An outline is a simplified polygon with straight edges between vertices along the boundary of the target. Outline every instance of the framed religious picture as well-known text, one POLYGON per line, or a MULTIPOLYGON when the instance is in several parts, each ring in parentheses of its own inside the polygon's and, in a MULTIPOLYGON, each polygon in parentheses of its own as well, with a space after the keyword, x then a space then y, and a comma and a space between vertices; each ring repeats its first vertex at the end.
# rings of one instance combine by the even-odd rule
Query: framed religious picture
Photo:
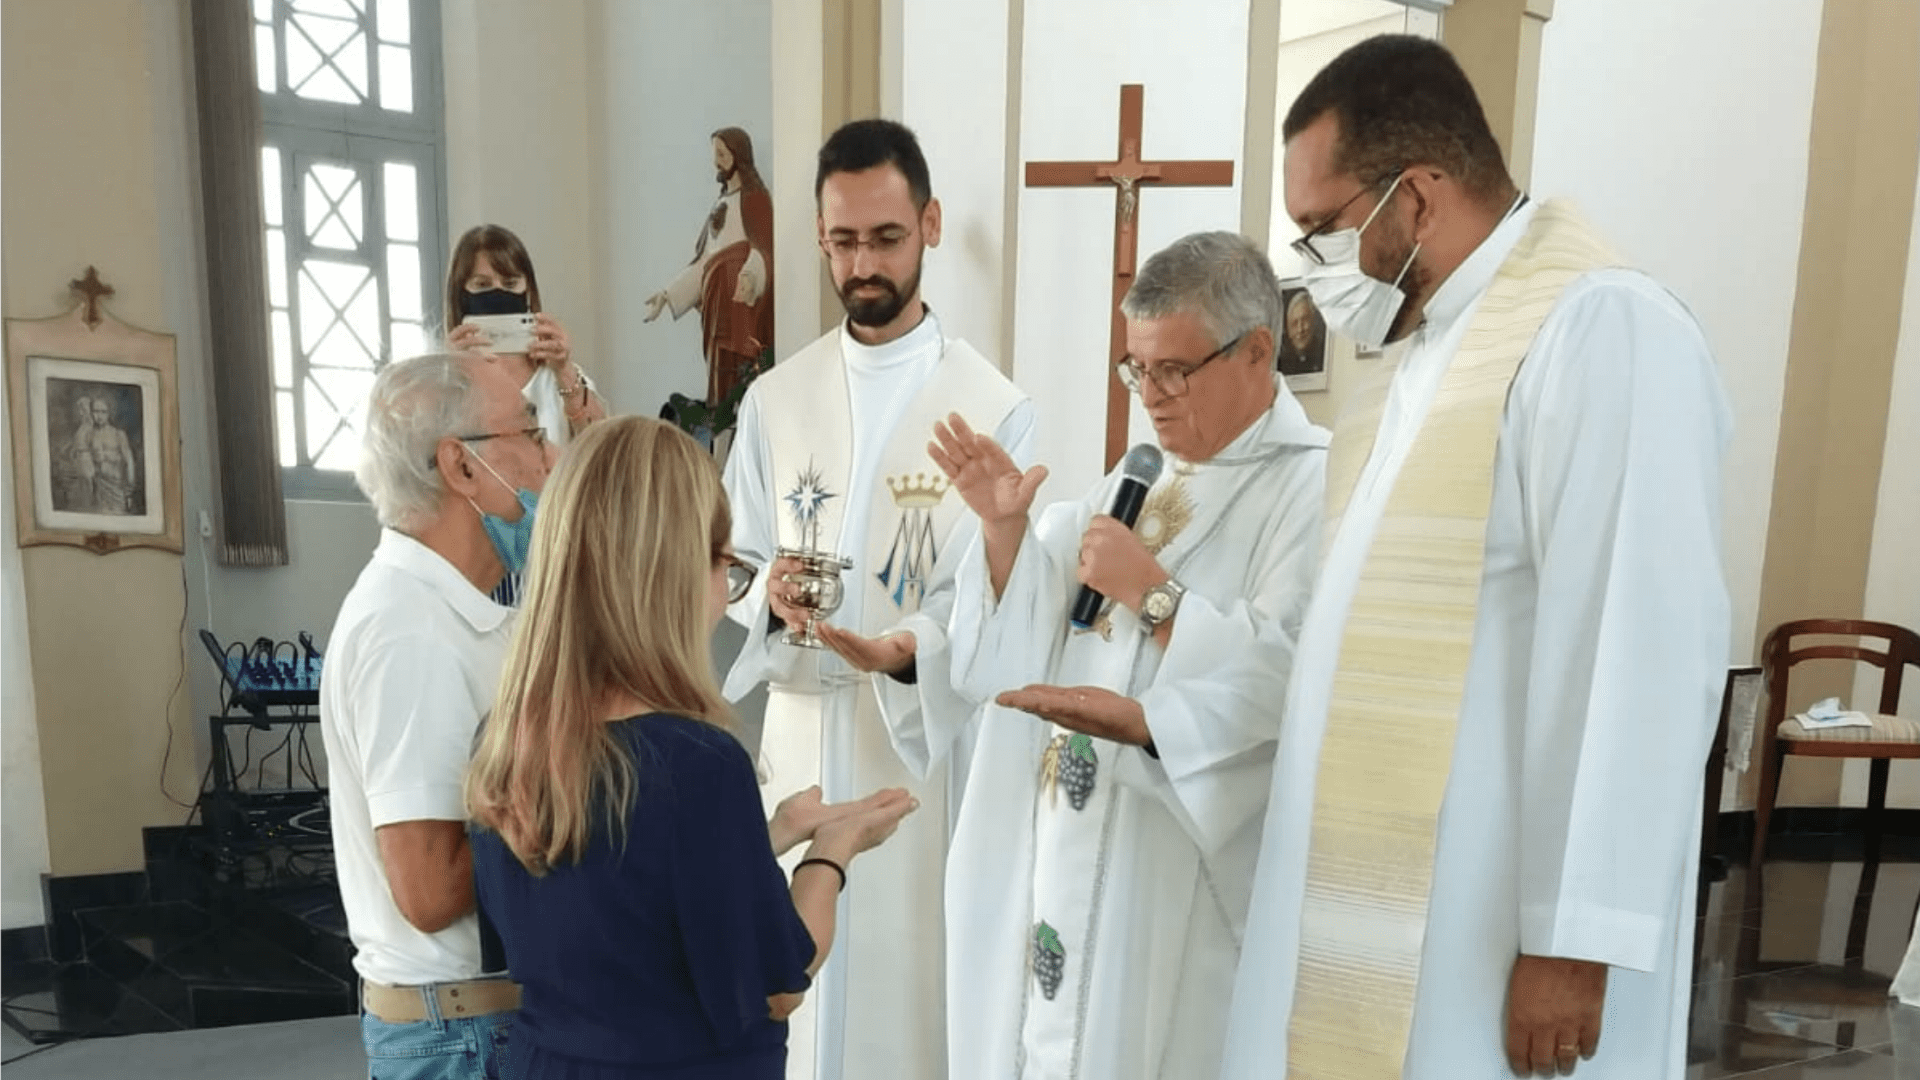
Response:
POLYGON ((1286 379, 1289 388, 1295 391, 1322 391, 1328 388, 1328 357, 1326 325, 1304 286, 1296 280, 1281 281, 1284 324, 1277 360, 1277 369, 1286 379))
POLYGON ((5 320, 15 500, 20 545, 69 544, 103 554, 135 546, 183 551, 180 462, 173 336, 141 330, 118 320, 97 303, 104 288, 90 267, 86 300, 63 316, 34 320, 5 320))

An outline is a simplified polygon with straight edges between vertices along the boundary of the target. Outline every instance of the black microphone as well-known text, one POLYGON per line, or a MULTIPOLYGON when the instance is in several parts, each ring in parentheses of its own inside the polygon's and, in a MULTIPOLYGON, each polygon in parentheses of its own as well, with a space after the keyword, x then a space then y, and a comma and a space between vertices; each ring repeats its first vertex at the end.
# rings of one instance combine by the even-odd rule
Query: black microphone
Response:
MULTIPOLYGON (((1139 514, 1148 492, 1162 471, 1163 457, 1161 450, 1151 443, 1141 443, 1132 448, 1121 462, 1121 479, 1109 515, 1131 529, 1139 514)), ((1077 629, 1090 629, 1098 615, 1105 599, 1101 594, 1088 586, 1082 585, 1070 613, 1070 624, 1077 629)))

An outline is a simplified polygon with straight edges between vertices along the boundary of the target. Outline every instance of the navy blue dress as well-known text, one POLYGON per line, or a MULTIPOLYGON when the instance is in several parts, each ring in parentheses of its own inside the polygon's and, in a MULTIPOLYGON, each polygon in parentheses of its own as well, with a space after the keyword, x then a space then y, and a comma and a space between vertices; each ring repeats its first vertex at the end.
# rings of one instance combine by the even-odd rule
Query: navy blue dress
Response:
POLYGON ((512 976, 524 989, 511 1037, 508 1074, 522 1080, 652 1080, 782 1080, 786 1058, 787 1024, 769 1019, 768 996, 807 990, 814 943, 791 900, 788 882, 774 858, 751 758, 732 734, 708 724, 662 713, 613 722, 611 729, 633 755, 637 783, 624 846, 600 829, 582 860, 534 878, 495 834, 475 830, 472 846, 479 903, 500 936, 512 976))

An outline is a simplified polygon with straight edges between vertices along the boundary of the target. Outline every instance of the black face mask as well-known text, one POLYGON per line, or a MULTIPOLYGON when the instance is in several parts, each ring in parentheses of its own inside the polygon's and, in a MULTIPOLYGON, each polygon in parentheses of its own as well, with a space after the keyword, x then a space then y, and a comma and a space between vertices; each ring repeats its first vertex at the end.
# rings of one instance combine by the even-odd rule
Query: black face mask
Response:
POLYGON ((529 313, 529 298, 525 292, 513 292, 502 289, 493 289, 479 292, 464 291, 462 295, 462 316, 524 314, 529 313))

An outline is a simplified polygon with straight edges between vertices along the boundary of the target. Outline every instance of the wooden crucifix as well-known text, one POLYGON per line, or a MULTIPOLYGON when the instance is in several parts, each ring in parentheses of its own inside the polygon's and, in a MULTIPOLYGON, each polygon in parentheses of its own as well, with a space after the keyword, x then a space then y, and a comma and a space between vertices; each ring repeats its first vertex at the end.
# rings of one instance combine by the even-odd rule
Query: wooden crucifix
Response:
POLYGON ((1116 190, 1116 201, 1105 459, 1105 466, 1110 471, 1127 449, 1128 392, 1118 378, 1115 368, 1125 354, 1125 324, 1119 305, 1131 285, 1137 265, 1137 224, 1140 189, 1147 184, 1162 186, 1232 186, 1235 163, 1225 160, 1145 161, 1140 157, 1144 90, 1141 84, 1122 85, 1117 160, 1106 162, 1074 161, 1027 162, 1024 181, 1028 187, 1098 187, 1112 184, 1116 190))
POLYGON ((82 319, 89 328, 97 328, 101 321, 100 308, 100 300, 115 294, 114 288, 106 284, 99 278, 97 269, 89 264, 84 278, 69 280, 70 290, 83 294, 85 310, 82 319))

